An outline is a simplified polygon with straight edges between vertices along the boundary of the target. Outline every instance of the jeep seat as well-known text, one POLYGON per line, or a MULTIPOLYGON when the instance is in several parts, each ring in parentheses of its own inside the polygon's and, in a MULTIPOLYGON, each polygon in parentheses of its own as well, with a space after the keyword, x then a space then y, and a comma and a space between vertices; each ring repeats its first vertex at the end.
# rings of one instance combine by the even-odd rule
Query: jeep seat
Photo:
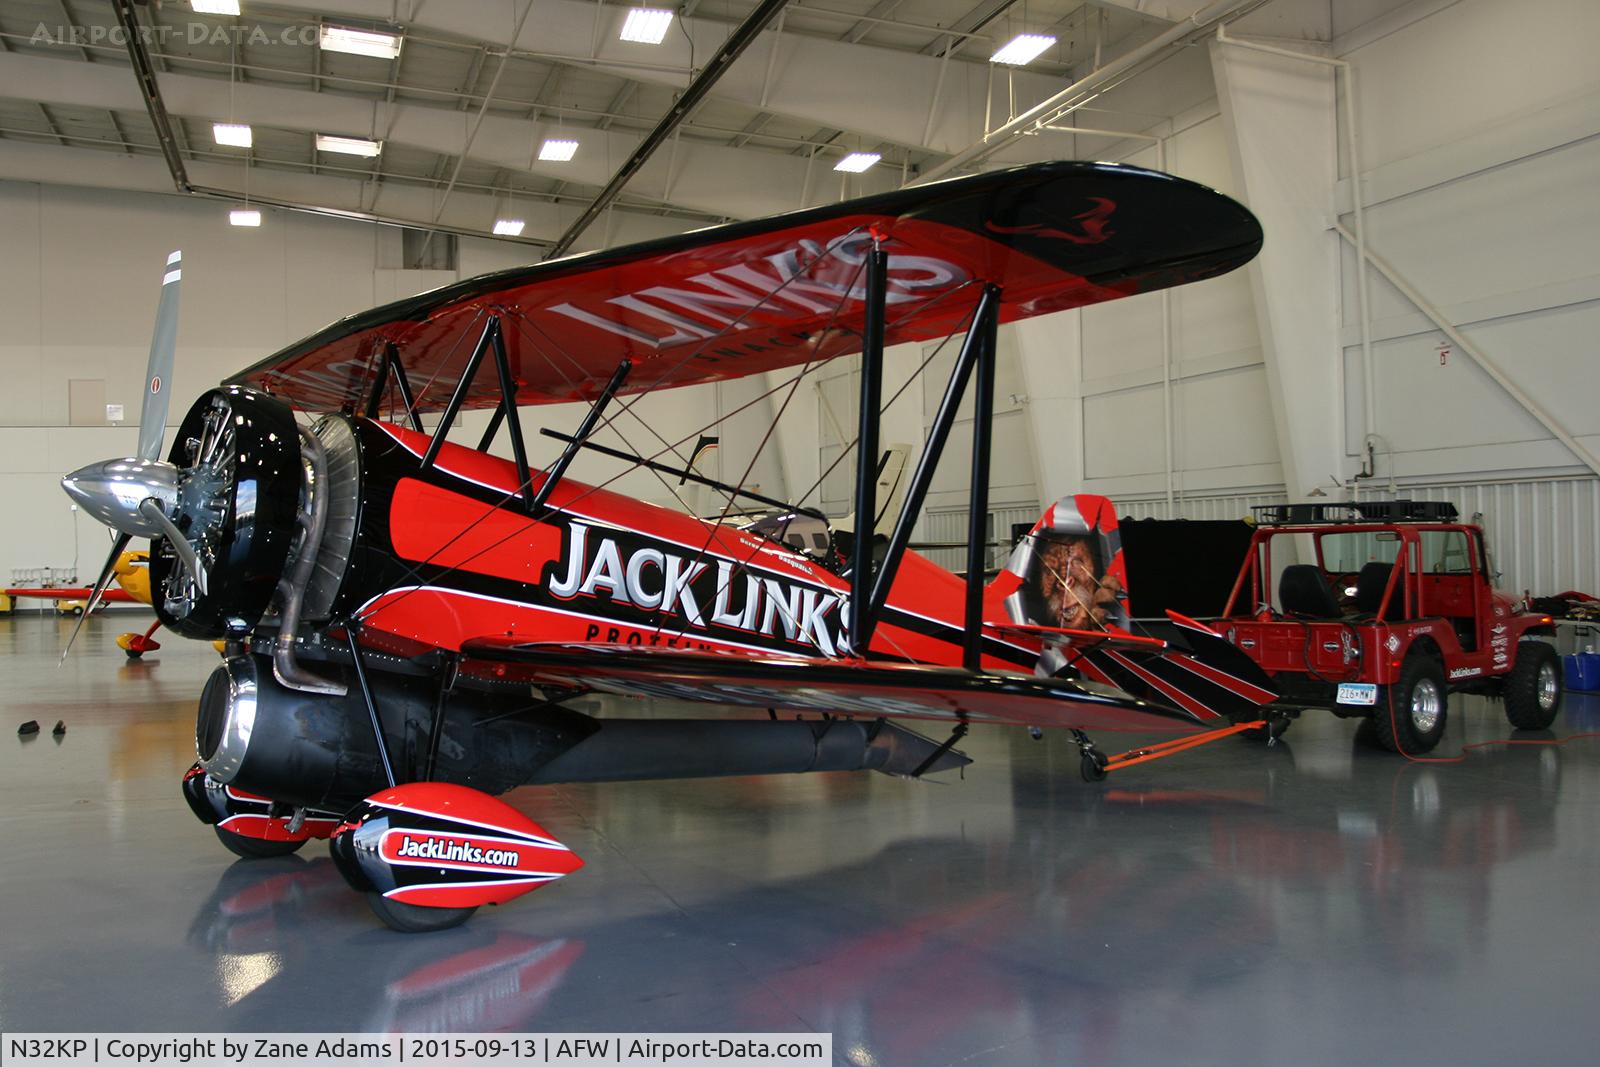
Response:
MULTIPOLYGON (((1393 569, 1392 564, 1374 560, 1364 565, 1358 574, 1355 586, 1355 607, 1358 613, 1376 617, 1393 569)), ((1404 611, 1404 597, 1399 589, 1382 621, 1389 621, 1401 616, 1404 611)))
POLYGON ((1323 619, 1336 619, 1343 616, 1325 576, 1319 568, 1310 564, 1296 564, 1285 567, 1279 583, 1279 602, 1285 613, 1306 618, 1323 619))

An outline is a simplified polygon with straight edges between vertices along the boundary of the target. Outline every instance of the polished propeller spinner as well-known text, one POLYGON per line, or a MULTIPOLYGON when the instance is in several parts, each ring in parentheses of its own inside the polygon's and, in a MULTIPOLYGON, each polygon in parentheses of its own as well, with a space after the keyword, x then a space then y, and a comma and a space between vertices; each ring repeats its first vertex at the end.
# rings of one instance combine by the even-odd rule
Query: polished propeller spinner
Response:
POLYGON ((224 414, 206 424, 207 432, 189 446, 190 466, 183 468, 160 458, 169 404, 171 374, 174 364, 182 265, 181 252, 174 251, 167 259, 148 362, 136 455, 92 463, 62 478, 63 489, 86 512, 116 532, 111 550, 95 584, 86 611, 81 615, 62 656, 63 662, 84 623, 98 605, 112 577, 116 563, 134 536, 165 540, 181 564, 160 593, 170 605, 206 592, 210 566, 216 559, 215 540, 226 516, 217 514, 218 484, 225 484, 227 464, 233 461, 224 414))

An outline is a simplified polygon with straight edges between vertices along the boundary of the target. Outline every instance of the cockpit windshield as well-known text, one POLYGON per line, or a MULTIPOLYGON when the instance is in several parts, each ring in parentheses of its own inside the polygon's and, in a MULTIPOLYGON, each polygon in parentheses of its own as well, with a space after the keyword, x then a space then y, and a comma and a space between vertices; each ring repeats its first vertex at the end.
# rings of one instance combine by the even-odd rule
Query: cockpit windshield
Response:
POLYGON ((741 527, 744 531, 756 534, 794 549, 824 565, 833 566, 836 560, 831 527, 824 520, 812 515, 796 512, 782 512, 757 519, 741 527))

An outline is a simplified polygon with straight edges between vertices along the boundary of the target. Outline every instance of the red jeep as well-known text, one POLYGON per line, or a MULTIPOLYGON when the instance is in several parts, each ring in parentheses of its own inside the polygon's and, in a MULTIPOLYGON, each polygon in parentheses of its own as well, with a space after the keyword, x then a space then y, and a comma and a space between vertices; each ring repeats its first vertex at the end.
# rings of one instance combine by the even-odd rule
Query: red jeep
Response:
POLYGON ((1482 528, 1458 522, 1455 506, 1443 502, 1385 501, 1338 504, 1296 504, 1257 508, 1257 528, 1217 629, 1270 675, 1285 708, 1324 707, 1344 717, 1375 717, 1377 739, 1388 749, 1420 755, 1433 749, 1444 732, 1449 691, 1476 692, 1504 698, 1507 718, 1516 729, 1546 729, 1557 714, 1563 687, 1561 664, 1553 645, 1530 636, 1555 633, 1551 616, 1526 612, 1522 603, 1494 589, 1482 528))

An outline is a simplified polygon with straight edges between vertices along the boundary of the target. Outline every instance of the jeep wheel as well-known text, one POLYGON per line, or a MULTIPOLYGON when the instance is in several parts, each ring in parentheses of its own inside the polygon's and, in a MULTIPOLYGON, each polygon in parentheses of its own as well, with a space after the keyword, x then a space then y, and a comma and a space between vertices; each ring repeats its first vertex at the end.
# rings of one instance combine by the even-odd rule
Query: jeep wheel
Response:
POLYGON ((1375 737, 1384 748, 1412 755, 1427 753, 1437 745, 1445 729, 1447 713, 1447 692, 1443 668, 1437 660, 1424 654, 1412 654, 1406 658, 1397 681, 1380 692, 1375 712, 1375 737))
POLYGON ((1563 680, 1560 659, 1551 645, 1537 640, 1519 641, 1513 667, 1502 686, 1506 716, 1513 728, 1521 730, 1541 730, 1549 727, 1557 714, 1563 693, 1563 680))

